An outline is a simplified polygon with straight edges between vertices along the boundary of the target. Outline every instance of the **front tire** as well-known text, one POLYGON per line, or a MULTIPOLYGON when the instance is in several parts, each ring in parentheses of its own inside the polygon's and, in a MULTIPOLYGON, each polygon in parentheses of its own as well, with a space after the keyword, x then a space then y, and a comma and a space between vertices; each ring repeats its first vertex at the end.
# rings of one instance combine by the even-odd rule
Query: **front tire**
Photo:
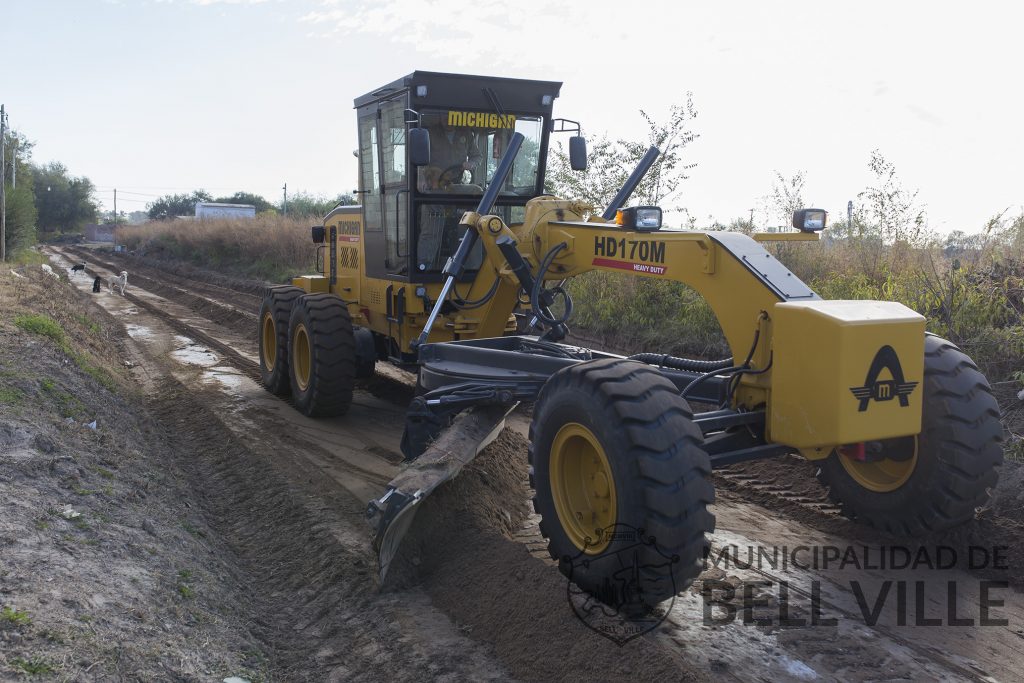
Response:
POLYGON ((288 338, 290 383, 294 406, 305 415, 312 417, 330 417, 342 415, 347 412, 352 400, 356 366, 355 345, 351 320, 347 305, 338 297, 331 294, 321 293, 302 296, 296 302, 290 317, 288 338))
POLYGON ((288 365, 288 337, 289 321, 294 301, 304 294, 303 289, 293 286, 277 286, 267 288, 260 311, 257 334, 259 349, 261 379, 264 386, 271 393, 278 396, 287 396, 290 392, 290 383, 288 365))
POLYGON ((844 515, 898 536, 916 537, 947 530, 970 521, 978 508, 985 504, 998 479, 997 467, 1002 464, 1002 429, 998 404, 986 379, 972 360, 952 343, 930 334, 925 339, 924 380, 922 390, 922 431, 918 436, 882 441, 884 459, 871 462, 861 462, 835 451, 821 465, 817 477, 829 489, 829 497, 840 506, 844 515))
POLYGON ((540 530, 549 542, 548 550, 563 572, 581 588, 607 602, 607 587, 616 583, 623 561, 636 565, 648 605, 664 600, 690 585, 702 570, 709 545, 705 534, 714 532, 715 518, 706 508, 714 499, 710 461, 689 407, 670 380, 642 363, 603 358, 570 366, 555 373, 545 384, 537 400, 530 432, 531 485, 535 488, 534 508, 541 516, 540 530))

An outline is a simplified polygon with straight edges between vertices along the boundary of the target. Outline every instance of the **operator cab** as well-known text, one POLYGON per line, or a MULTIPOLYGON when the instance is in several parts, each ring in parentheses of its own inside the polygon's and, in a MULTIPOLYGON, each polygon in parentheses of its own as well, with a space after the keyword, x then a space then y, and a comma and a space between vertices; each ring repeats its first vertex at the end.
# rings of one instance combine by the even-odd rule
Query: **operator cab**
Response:
MULTIPOLYGON (((418 71, 355 100, 359 134, 360 195, 364 216, 365 271, 368 277, 422 283, 441 281, 445 261, 455 252, 462 234, 458 224, 464 212, 474 210, 491 180, 512 134, 519 131, 525 138, 513 168, 500 191, 493 212, 509 224, 522 222, 528 200, 544 193, 544 179, 553 101, 559 94, 561 83, 553 82, 448 74, 418 71), (409 132, 418 127, 429 134, 429 157, 414 167, 409 132)), ((471 281, 483 260, 482 249, 478 243, 468 262, 462 278, 471 281)))

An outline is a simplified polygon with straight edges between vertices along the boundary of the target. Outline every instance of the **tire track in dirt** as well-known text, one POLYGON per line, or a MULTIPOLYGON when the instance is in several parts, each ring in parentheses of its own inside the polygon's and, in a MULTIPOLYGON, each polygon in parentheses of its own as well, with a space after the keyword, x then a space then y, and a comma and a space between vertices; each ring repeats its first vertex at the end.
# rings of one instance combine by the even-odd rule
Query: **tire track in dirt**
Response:
MULTIPOLYGON (((242 280, 217 273, 163 260, 111 252, 106 252, 104 257, 118 261, 122 265, 113 269, 116 273, 123 269, 128 270, 128 265, 136 271, 140 270, 156 274, 161 278, 178 287, 187 290, 200 289, 213 299, 224 301, 241 298, 251 304, 254 309, 261 303, 266 284, 255 280, 242 280)), ((92 249, 84 249, 83 253, 99 257, 99 251, 92 249)), ((73 246, 69 248, 82 251, 81 247, 73 246)))
MULTIPOLYGON (((129 274, 129 287, 138 287, 162 297, 183 303, 195 312, 212 322, 220 324, 238 332, 255 330, 258 306, 248 310, 233 303, 200 295, 176 285, 166 283, 157 277, 131 270, 129 274)), ((118 266, 102 260, 96 255, 71 246, 60 251, 72 254, 88 264, 94 264, 106 269, 112 273, 120 272, 118 266)), ((96 276, 95 271, 87 267, 86 272, 96 276)))
MULTIPOLYGON (((258 385, 262 384, 258 363, 251 357, 238 351, 235 347, 217 338, 196 326, 183 321, 165 308, 150 301, 148 297, 139 296, 126 289, 124 297, 134 305, 157 318, 169 327, 190 339, 196 339, 220 354, 222 360, 258 385)), ((296 433, 293 439, 306 446, 307 456, 321 463, 322 473, 337 480, 344 486, 349 483, 348 478, 353 477, 372 486, 374 491, 381 490, 390 479, 389 475, 360 466, 348 460, 331 456, 320 443, 296 433)), ((109 275, 87 267, 85 271, 93 277, 109 275)), ((290 399, 274 397, 271 401, 290 405, 290 399)), ((66 256, 61 249, 53 249, 55 253, 66 256)))
POLYGON ((270 440, 265 433, 244 441, 221 421, 223 397, 212 390, 196 390, 170 378, 160 385, 153 406, 178 448, 179 464, 197 495, 205 518, 232 555, 237 571, 236 584, 244 588, 253 615, 252 630, 268 648, 272 669, 279 680, 377 680, 385 669, 394 680, 418 680, 423 673, 460 679, 487 680, 507 677, 501 665, 432 610, 422 596, 412 595, 410 600, 375 592, 375 558, 361 523, 362 501, 340 494, 336 486, 311 479, 300 459, 286 456, 295 446, 284 437, 270 440))

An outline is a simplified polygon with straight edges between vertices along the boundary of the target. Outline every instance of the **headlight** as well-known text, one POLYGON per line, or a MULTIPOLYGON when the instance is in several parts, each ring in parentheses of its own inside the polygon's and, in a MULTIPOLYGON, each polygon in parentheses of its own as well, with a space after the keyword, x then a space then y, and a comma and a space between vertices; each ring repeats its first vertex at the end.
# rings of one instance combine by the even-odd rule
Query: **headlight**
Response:
POLYGON ((820 209, 811 209, 801 209, 794 212, 793 217, 793 227, 804 232, 817 232, 822 230, 826 227, 827 221, 827 211, 820 209))
POLYGON ((623 228, 632 229, 639 231, 651 231, 660 230, 662 223, 662 211, 659 207, 645 206, 619 208, 616 213, 615 223, 623 228))

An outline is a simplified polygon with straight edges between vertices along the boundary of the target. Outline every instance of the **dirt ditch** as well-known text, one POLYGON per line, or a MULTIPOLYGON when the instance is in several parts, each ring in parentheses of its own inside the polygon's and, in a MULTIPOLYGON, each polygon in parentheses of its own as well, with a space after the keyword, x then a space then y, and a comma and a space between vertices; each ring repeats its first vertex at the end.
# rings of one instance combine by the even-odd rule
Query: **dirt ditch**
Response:
MULTIPOLYGON (((945 608, 936 591, 953 581, 977 606, 981 579, 999 579, 1020 586, 1020 467, 1008 462, 992 504, 960 532, 922 541, 928 547, 1008 546, 1008 569, 948 567, 940 572, 889 572, 870 569, 810 569, 720 563, 722 552, 741 554, 744 547, 863 547, 874 551, 906 541, 884 538, 837 515, 814 478, 814 466, 794 457, 745 464, 715 476, 720 491, 714 561, 698 582, 676 600, 664 624, 620 649, 578 621, 567 603, 567 583, 548 560, 527 503, 525 441, 515 431, 507 431, 456 479, 424 502, 387 586, 378 592, 362 512, 364 504, 397 469, 397 439, 410 387, 384 375, 362 386, 350 417, 311 422, 259 389, 246 376, 215 365, 238 362, 199 339, 194 354, 210 356, 209 366, 184 365, 171 354, 187 326, 200 324, 215 343, 251 345, 251 333, 189 306, 187 295, 212 298, 212 290, 185 292, 177 285, 138 293, 163 313, 163 318, 116 295, 75 295, 102 304, 120 321, 149 331, 134 341, 134 379, 149 388, 143 399, 161 459, 177 468, 177 501, 187 501, 191 527, 204 533, 189 575, 202 577, 213 598, 205 613, 218 615, 226 642, 241 644, 185 667, 167 669, 204 679, 204 671, 240 671, 254 679, 304 680, 432 677, 445 679, 512 678, 527 680, 639 677, 699 678, 708 675, 746 680, 1012 679, 1024 675, 1016 653, 1024 627, 1024 600, 1017 591, 1002 592, 999 613, 1009 624, 990 628, 917 628, 903 625, 891 599, 874 625, 867 624, 859 603, 879 596, 886 581, 927 583, 924 608, 930 616, 945 608), (795 615, 809 616, 813 592, 837 625, 809 627, 708 622, 704 589, 724 583, 732 587, 741 616, 745 591, 764 598, 770 610, 789 603, 795 615), (777 590, 786 581, 792 586, 788 599, 777 590)), ((138 275, 152 281, 162 280, 159 271, 148 269, 138 275)))

